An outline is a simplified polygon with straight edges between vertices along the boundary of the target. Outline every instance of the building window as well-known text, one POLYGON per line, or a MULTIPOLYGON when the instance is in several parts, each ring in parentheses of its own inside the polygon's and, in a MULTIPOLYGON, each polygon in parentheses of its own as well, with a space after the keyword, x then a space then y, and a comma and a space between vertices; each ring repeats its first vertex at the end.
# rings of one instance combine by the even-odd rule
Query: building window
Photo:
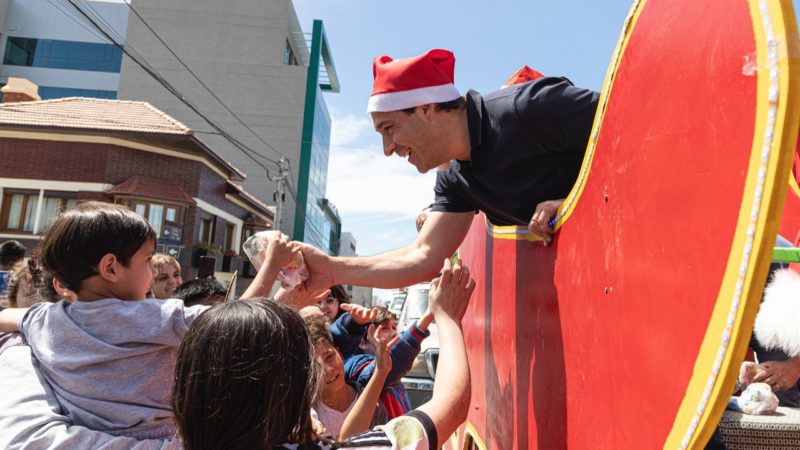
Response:
POLYGON ((198 232, 198 243, 202 244, 211 245, 212 241, 213 233, 213 223, 212 219, 201 218, 199 223, 198 232))
POLYGON ((233 239, 235 232, 235 225, 230 223, 226 224, 225 237, 225 251, 231 250, 235 250, 233 244, 233 239))
POLYGON ((93 43, 17 37, 8 37, 5 56, 2 64, 21 66, 60 69, 120 73, 122 59, 122 49, 112 44, 93 43))
POLYGON ((61 213, 76 206, 77 204, 77 200, 73 198, 69 198, 51 197, 45 196, 43 200, 42 210, 40 218, 40 230, 45 231, 49 229, 61 213))
MULTIPOLYGON (((8 192, 3 196, 2 211, 0 222, 3 230, 10 230, 33 234, 34 230, 39 197, 39 193, 31 192, 8 192)), ((74 198, 69 198, 69 194, 60 195, 51 193, 44 195, 40 214, 38 231, 42 232, 48 230, 62 212, 75 206, 78 201, 74 198)))
MULTIPOLYGON (((128 205, 138 214, 146 218, 155 231, 158 239, 167 239, 177 241, 181 241, 181 232, 183 225, 183 211, 184 207, 177 205, 158 203, 142 200, 132 199, 128 205)), ((120 203, 125 204, 125 202, 120 203)))
POLYGON ((32 233, 34 224, 38 198, 38 193, 17 193, 13 194, 8 194, 4 195, 3 204, 3 221, 4 229, 32 233))
POLYGON ((291 65, 298 66, 299 62, 297 59, 289 41, 287 39, 284 54, 284 61, 283 61, 285 65, 291 65))
POLYGON ((68 97, 84 97, 104 99, 117 99, 117 91, 106 90, 70 88, 46 86, 39 86, 38 93, 42 100, 54 99, 68 97))

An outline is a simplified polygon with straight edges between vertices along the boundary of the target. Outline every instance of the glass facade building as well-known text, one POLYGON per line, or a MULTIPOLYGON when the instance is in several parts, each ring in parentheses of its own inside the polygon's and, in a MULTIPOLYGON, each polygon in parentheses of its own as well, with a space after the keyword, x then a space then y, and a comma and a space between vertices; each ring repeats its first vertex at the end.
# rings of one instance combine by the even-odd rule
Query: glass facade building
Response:
POLYGON ((293 239, 310 243, 332 255, 338 254, 341 231, 341 220, 335 207, 326 197, 331 121, 322 93, 339 91, 338 83, 322 22, 317 20, 314 24, 308 74, 299 170, 297 200, 293 239), (319 73, 324 70, 324 77, 319 73))
POLYGON ((120 73, 123 50, 111 44, 106 44, 45 39, 27 38, 8 36, 3 63, 9 65, 45 68, 120 73))
POLYGON ((331 217, 326 206, 330 204, 325 197, 326 193, 329 155, 329 145, 331 129, 331 120, 320 89, 317 88, 316 104, 314 108, 313 129, 313 135, 310 147, 310 160, 308 180, 308 190, 305 208, 306 214, 304 237, 304 241, 312 244, 333 254, 338 253, 338 236, 336 232, 336 221, 339 217, 331 217))
MULTIPOLYGON (((25 79, 38 86, 38 95, 44 100, 68 97, 86 97, 117 100, 123 60, 123 50, 106 39, 96 30, 67 2, 54 2, 50 0, 0 0, 0 70, 0 86, 5 85, 10 77, 25 79)), ((101 0, 81 1, 79 7, 102 17, 101 26, 115 37, 118 42, 124 42, 128 27, 129 9, 126 3, 101 0)))

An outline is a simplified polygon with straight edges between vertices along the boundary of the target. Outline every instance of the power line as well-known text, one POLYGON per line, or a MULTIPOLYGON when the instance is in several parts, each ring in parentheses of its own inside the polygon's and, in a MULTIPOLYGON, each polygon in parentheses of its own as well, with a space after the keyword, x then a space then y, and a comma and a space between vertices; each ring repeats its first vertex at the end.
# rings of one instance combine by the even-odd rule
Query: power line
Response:
POLYGON ((235 118, 251 133, 279 157, 286 157, 277 150, 257 133, 221 100, 188 66, 170 47, 129 2, 125 2, 129 8, 158 40, 192 76, 219 104, 235 118))
POLYGON ((55 3, 56 0, 46 0, 56 9, 57 9, 68 18, 88 32, 92 34, 99 39, 104 40, 106 39, 102 36, 95 30, 86 26, 76 15, 68 10, 62 9, 62 5, 55 3))
POLYGON ((251 149, 214 122, 208 117, 184 95, 148 64, 128 50, 127 46, 123 46, 112 37, 109 32, 102 28, 95 19, 94 19, 76 3, 76 0, 69 0, 70 5, 76 10, 113 44, 129 57, 147 73, 166 89, 205 121, 223 137, 241 151, 251 160, 256 164, 263 168, 270 180, 275 181, 269 170, 262 162, 257 160, 253 155, 254 154, 278 165, 277 161, 271 160, 251 149))

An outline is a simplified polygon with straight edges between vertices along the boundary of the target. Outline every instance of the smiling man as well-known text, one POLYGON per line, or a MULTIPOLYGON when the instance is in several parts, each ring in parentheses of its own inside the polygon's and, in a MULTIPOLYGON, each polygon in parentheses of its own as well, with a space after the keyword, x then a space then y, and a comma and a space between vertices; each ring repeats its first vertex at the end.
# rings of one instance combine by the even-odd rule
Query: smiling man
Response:
POLYGON ((591 131, 599 95, 595 92, 574 87, 566 78, 544 77, 511 86, 484 96, 474 91, 461 96, 454 84, 455 59, 451 51, 435 49, 419 56, 395 60, 385 55, 376 57, 373 63, 374 87, 368 106, 376 131, 381 135, 385 156, 395 154, 405 159, 422 173, 438 168, 434 202, 431 212, 416 241, 409 246, 377 256, 353 258, 330 258, 308 246, 303 250, 312 274, 307 287, 314 289, 337 283, 385 287, 410 285, 431 277, 438 271, 442 260, 453 254, 467 233, 475 212, 482 210, 494 225, 527 225, 531 231, 542 236, 546 245, 552 240, 552 229, 548 224, 577 178, 591 131))

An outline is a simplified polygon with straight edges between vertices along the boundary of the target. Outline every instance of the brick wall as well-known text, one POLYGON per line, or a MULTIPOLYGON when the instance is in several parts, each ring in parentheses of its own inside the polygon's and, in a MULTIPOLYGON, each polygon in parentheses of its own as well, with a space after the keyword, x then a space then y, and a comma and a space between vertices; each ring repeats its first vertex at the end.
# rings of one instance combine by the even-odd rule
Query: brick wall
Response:
POLYGON ((0 155, 2 155, 2 164, 0 164, 0 177, 53 180, 83 182, 104 182, 108 150, 108 144, 98 144, 44 141, 22 139, 0 138, 0 155))
POLYGON ((142 175, 167 180, 179 186, 190 195, 194 197, 203 197, 199 193, 199 173, 202 163, 190 160, 112 145, 109 149, 105 177, 106 183, 118 184, 135 175, 142 175))
MULTIPOLYGON (((0 153, 4 161, 0 165, 0 177, 105 183, 116 185, 135 175, 143 175, 167 180, 179 186, 189 195, 200 199, 236 217, 243 218, 247 211, 225 199, 226 180, 201 162, 106 144, 55 142, 37 140, 0 138, 0 153)), ((195 206, 190 206, 186 212, 183 229, 183 251, 180 259, 183 264, 190 262, 197 240, 199 217, 208 215, 195 206)), ((224 247, 227 221, 217 217, 213 239, 213 245, 224 247)), ((110 197, 100 192, 80 191, 77 195, 78 200, 113 201, 110 197)))

